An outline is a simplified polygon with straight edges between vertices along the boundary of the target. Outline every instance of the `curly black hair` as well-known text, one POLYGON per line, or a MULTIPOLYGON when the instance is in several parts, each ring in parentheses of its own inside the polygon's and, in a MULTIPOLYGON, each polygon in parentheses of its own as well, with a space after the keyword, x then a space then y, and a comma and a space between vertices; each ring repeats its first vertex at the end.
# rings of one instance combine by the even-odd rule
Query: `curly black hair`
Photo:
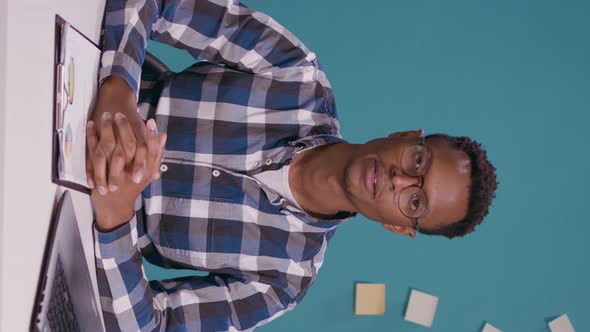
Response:
POLYGON ((436 138, 445 140, 451 147, 464 152, 468 155, 471 161, 471 181, 467 214, 463 219, 442 228, 432 229, 420 229, 420 233, 431 235, 443 235, 449 238, 464 236, 474 231, 475 227, 481 223, 488 213, 493 198, 498 185, 495 172, 496 169, 487 158, 487 153, 480 143, 468 137, 463 136, 457 137, 444 134, 434 134, 426 136, 426 140, 436 138))

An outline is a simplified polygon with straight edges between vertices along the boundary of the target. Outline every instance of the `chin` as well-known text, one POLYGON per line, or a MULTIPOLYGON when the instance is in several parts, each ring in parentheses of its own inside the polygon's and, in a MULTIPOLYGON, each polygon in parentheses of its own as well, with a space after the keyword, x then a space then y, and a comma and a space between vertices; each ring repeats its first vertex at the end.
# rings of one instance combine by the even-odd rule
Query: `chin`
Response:
POLYGON ((357 209, 359 208, 358 204, 362 197, 359 197, 359 189, 364 189, 358 186, 363 184, 359 180, 361 176, 360 171, 360 163, 355 163, 356 159, 346 165, 344 169, 343 176, 344 189, 347 196, 350 201, 357 209))
POLYGON ((356 211, 367 218, 377 222, 382 223, 379 219, 378 214, 375 210, 375 202, 369 197, 364 184, 363 173, 362 160, 356 160, 346 165, 343 174, 344 191, 348 199, 354 207, 356 211))

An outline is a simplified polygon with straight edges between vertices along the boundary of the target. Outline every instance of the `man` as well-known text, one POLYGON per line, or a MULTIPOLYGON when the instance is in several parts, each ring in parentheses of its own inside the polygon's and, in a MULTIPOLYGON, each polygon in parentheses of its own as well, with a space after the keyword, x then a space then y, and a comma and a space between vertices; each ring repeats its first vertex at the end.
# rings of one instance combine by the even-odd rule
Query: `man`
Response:
POLYGON ((162 1, 107 1, 100 91, 93 119, 88 125, 88 172, 96 216, 95 225, 97 276, 107 330, 155 330, 222 331, 251 330, 285 313, 302 300, 322 265, 326 247, 337 226, 359 213, 382 224, 386 230, 413 237, 419 232, 454 237, 469 233, 485 217, 496 187, 495 171, 479 144, 467 138, 438 135, 423 138, 421 130, 396 133, 362 144, 350 144, 341 138, 331 87, 315 56, 298 39, 269 17, 230 1, 220 0, 162 1), (141 72, 148 37, 189 51, 200 62, 179 73, 141 72), (188 268, 210 272, 209 276, 147 282, 142 266, 141 256, 162 267, 188 268))

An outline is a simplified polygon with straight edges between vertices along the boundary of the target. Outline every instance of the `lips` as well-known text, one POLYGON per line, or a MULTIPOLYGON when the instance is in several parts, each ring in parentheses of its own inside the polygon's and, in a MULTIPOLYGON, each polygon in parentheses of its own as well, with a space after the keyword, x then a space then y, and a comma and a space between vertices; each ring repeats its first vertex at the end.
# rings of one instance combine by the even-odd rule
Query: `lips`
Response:
POLYGON ((377 165, 376 160, 372 159, 368 164, 365 174, 365 184, 368 193, 371 198, 375 198, 376 188, 375 182, 377 174, 377 165))
POLYGON ((375 161, 375 179, 374 181, 375 187, 374 195, 375 199, 378 193, 379 193, 381 176, 382 172, 380 165, 376 159, 375 161))

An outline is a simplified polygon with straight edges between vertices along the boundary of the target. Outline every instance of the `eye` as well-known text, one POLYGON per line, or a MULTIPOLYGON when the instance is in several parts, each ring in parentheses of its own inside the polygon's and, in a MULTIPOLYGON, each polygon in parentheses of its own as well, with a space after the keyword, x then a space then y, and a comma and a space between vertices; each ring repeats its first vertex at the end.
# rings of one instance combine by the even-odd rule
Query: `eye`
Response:
POLYGON ((421 218, 426 212, 428 208, 428 200, 424 191, 419 188, 415 186, 405 187, 402 191, 400 191, 398 203, 399 208, 402 214, 410 218, 421 218))
POLYGON ((419 196, 415 193, 410 198, 410 209, 411 207, 412 211, 415 211, 419 209, 421 205, 421 201, 419 196))
POLYGON ((416 169, 420 169, 423 163, 423 157, 421 153, 417 153, 415 157, 415 165, 416 169))

